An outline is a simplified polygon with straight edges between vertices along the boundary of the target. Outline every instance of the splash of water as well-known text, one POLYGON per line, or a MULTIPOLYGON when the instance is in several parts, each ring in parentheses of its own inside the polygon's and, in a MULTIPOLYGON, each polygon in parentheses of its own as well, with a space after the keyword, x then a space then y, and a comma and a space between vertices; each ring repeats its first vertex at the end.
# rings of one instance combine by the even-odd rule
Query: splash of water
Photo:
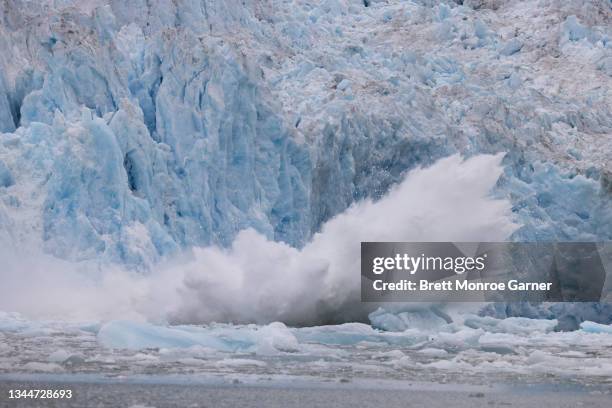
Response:
POLYGON ((188 323, 221 322, 248 322, 263 323, 278 321, 299 325, 365 320, 371 308, 359 302, 360 278, 360 241, 503 241, 518 227, 511 220, 510 202, 490 197, 490 192, 501 173, 502 154, 475 156, 466 160, 457 155, 440 160, 430 167, 416 169, 407 174, 403 181, 378 201, 366 200, 357 203, 325 224, 301 250, 271 240, 251 229, 240 232, 229 249, 217 247, 193 248, 180 257, 157 267, 147 275, 139 275, 119 267, 69 263, 45 255, 3 254, 4 265, 0 272, 0 310, 16 311, 33 318, 48 317, 67 319, 106 319, 121 318, 188 323))

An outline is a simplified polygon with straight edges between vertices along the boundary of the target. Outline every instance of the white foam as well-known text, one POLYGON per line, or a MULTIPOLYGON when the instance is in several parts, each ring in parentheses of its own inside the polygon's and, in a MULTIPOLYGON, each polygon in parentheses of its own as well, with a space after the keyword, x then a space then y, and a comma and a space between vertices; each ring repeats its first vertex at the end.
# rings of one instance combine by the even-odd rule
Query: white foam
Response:
POLYGON ((0 272, 0 310, 14 310, 31 317, 43 317, 91 319, 122 319, 195 323, 216 321, 240 323, 265 323, 280 321, 290 324, 310 325, 336 321, 366 320, 369 310, 360 303, 360 241, 502 241, 517 228, 510 218, 509 201, 491 198, 490 192, 501 173, 502 154, 475 156, 466 160, 457 155, 440 160, 430 167, 412 170, 404 180, 379 201, 363 200, 326 223, 305 247, 297 249, 280 242, 273 242, 251 229, 240 232, 230 248, 211 247, 196 248, 184 257, 158 267, 148 275, 139 275, 111 265, 74 264, 43 255, 6 254, 7 261, 0 272))

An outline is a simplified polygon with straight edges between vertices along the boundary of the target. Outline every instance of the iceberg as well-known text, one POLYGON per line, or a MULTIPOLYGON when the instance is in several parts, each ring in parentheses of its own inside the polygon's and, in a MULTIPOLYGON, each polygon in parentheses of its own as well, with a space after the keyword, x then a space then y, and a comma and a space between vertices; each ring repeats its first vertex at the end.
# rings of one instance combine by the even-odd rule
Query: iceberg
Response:
POLYGON ((435 331, 449 322, 448 318, 433 307, 418 309, 410 311, 402 311, 396 312, 386 310, 380 306, 376 311, 370 313, 368 317, 373 327, 386 331, 401 332, 410 329, 416 329, 426 331, 435 331))
POLYGON ((164 326, 128 321, 110 321, 102 326, 97 334, 97 340, 104 347, 122 349, 171 348, 191 348, 198 346, 222 352, 253 352, 260 355, 273 355, 285 352, 295 352, 299 350, 297 339, 283 323, 277 322, 262 327, 251 326, 239 328, 224 325, 208 327, 186 326, 164 326))
POLYGON ((592 333, 601 333, 612 334, 612 325, 609 325, 601 324, 589 321, 585 321, 580 324, 580 329, 585 332, 592 333))

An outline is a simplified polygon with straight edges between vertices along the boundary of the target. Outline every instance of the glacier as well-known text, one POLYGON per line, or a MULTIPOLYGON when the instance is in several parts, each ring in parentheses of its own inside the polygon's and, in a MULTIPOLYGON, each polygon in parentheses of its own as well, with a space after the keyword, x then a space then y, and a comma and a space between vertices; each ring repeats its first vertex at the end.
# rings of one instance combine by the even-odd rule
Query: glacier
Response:
POLYGON ((610 97, 610 7, 607 1, 533 1, 504 5, 495 1, 465 2, 373 1, 330 0, 317 4, 307 1, 226 2, 200 1, 158 2, 130 1, 11 1, 2 4, 0 79, 0 155, 1 235, 8 246, 35 245, 58 257, 77 261, 98 259, 146 271, 166 257, 193 246, 230 245, 238 232, 251 227, 269 238, 301 248, 324 223, 359 199, 381 197, 408 170, 456 152, 465 154, 506 152, 506 173, 497 187, 497 195, 511 199, 516 220, 524 226, 511 237, 517 240, 607 240, 612 238, 612 212, 609 191, 612 123, 610 97))
MULTIPOLYGON (((447 323, 441 311, 402 309, 362 310, 352 303, 356 289, 342 287, 353 265, 329 249, 342 239, 452 239, 538 241, 604 241, 612 239, 612 44, 612 13, 609 0, 448 1, 268 0, 264 1, 12 0, 0 4, 0 253, 9 267, 0 273, 9 300, 21 275, 24 283, 33 276, 51 286, 53 278, 68 288, 53 298, 41 290, 41 307, 50 308, 71 291, 93 300, 87 312, 107 318, 120 312, 180 323, 208 321, 322 323, 368 319, 376 327, 392 331, 447 323), (376 205, 409 223, 455 213, 448 208, 455 204, 474 228, 460 231, 420 223, 414 231, 355 228, 364 212, 378 221, 376 205), (238 289, 236 282, 276 280, 291 276, 287 297, 273 297, 275 285, 265 282, 249 297, 238 289), (305 288, 323 293, 324 307, 318 310, 305 288), (203 267, 227 274, 219 282, 200 272, 203 267), (232 306, 222 301, 221 291, 244 301, 232 306), (409 176, 429 170, 431 179, 419 183, 409 176), (327 276, 324 290, 311 282, 314 276, 327 276), (168 299, 166 305, 153 305, 143 296, 168 299), (95 284, 76 285, 85 275, 95 275, 95 284), (280 259, 294 262, 287 270, 273 266, 280 259), (185 256, 188 266, 165 266, 185 256), (105 313, 108 303, 119 304, 110 316, 105 313), (425 195, 427 207, 413 204, 425 195), (342 310, 331 321, 328 310, 342 310), (295 265, 312 261, 307 271, 295 265), (483 200, 466 199, 467 191, 483 200), (253 248, 261 253, 252 264, 253 248)), ((517 305, 488 305, 481 313, 500 318, 519 316, 557 320, 560 329, 577 329, 584 319, 610 323, 609 305, 517 305)), ((71 313, 78 303, 74 297, 56 312, 71 313)))
POLYGON ((7 0, 0 5, 0 380, 112 382, 149 381, 159 383, 282 386, 377 387, 397 380, 402 389, 417 381, 487 387, 512 384, 574 385, 609 398, 612 369, 612 270, 604 287, 608 303, 424 303, 365 304, 359 301, 359 241, 500 241, 543 242, 612 240, 612 3, 608 0, 321 0, 7 0))

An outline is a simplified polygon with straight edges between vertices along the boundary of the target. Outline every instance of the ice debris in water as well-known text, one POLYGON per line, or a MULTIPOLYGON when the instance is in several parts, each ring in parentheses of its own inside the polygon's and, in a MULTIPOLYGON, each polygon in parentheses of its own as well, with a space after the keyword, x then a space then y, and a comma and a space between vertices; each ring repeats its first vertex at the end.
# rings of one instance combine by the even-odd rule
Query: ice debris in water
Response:
POLYGON ((97 338, 101 345, 112 348, 137 349, 152 348, 187 348, 195 346, 200 346, 220 351, 231 352, 255 352, 262 355, 276 354, 280 352, 294 352, 298 350, 298 342, 293 333, 282 323, 278 322, 263 326, 252 325, 239 328, 223 325, 207 327, 189 326, 158 326, 147 323, 141 323, 126 321, 112 321, 103 325, 98 333, 97 338))
POLYGON ((368 315, 372 326, 382 330, 399 332, 409 329, 430 330, 434 330, 448 323, 445 318, 435 313, 433 308, 424 308, 420 310, 416 310, 400 312, 391 312, 383 308, 379 308, 368 315))
MULTIPOLYGON (((485 348, 491 348, 493 344, 503 343, 508 348, 527 344, 533 341, 538 342, 547 335, 554 337, 557 320, 518 318, 497 319, 490 317, 481 317, 473 315, 466 315, 463 323, 449 323, 432 325, 428 327, 408 327, 404 330, 392 332, 375 329, 369 325, 360 323, 349 323, 338 325, 291 328, 278 322, 267 325, 239 325, 215 324, 204 326, 181 325, 177 326, 164 326, 126 321, 112 321, 103 325, 97 334, 97 340, 103 347, 123 349, 170 348, 187 348, 198 346, 225 352, 252 352, 263 355, 304 351, 307 344, 318 344, 344 346, 362 344, 382 344, 406 347, 415 345, 420 349, 439 349, 450 351, 485 348)), ((582 325, 583 332, 612 334, 609 326, 584 321, 582 325)), ((431 350, 422 354, 434 354, 431 350)))
POLYGON ((590 333, 601 333, 612 334, 612 325, 606 325, 588 321, 584 321, 580 325, 581 330, 590 333))
POLYGON ((482 379, 483 372, 503 379, 506 374, 526 376, 533 379, 567 379, 584 384, 605 383, 612 372, 612 333, 609 326, 585 322, 582 329, 574 332, 552 332, 554 321, 531 319, 496 319, 464 314, 465 325, 458 321, 439 326, 432 330, 411 328, 398 332, 382 331, 360 323, 300 328, 288 327, 281 323, 265 325, 242 325, 214 324, 203 326, 177 325, 173 326, 123 321, 111 321, 101 325, 45 321, 29 321, 16 315, 3 314, 3 328, 0 332, 0 372, 39 373, 98 373, 104 376, 148 374, 153 371, 163 370, 175 374, 187 374, 190 379, 197 375, 229 379, 251 375, 269 382, 271 373, 329 379, 347 375, 347 364, 354 368, 349 377, 386 378, 391 371, 396 379, 414 380, 416 373, 423 382, 440 380, 440 375, 459 375, 464 380, 482 379), (41 335, 45 335, 45 341, 39 341, 41 335))

